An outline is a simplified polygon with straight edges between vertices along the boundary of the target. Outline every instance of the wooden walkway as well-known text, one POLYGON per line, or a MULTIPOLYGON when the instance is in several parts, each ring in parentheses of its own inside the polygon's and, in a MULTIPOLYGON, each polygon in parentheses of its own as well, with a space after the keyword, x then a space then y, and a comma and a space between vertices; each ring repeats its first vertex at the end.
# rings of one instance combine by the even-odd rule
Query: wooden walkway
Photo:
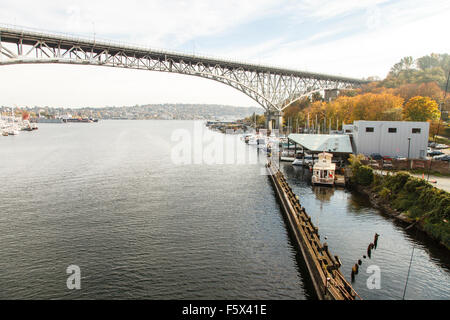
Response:
POLYGON ((301 206, 297 196, 295 195, 280 171, 269 163, 267 168, 278 199, 290 230, 295 240, 297 246, 301 252, 307 267, 318 298, 322 300, 355 300, 355 297, 359 297, 357 293, 345 279, 340 270, 341 262, 337 256, 332 256, 328 249, 327 243, 321 243, 318 228, 313 225, 310 217, 306 214, 305 209, 301 206))

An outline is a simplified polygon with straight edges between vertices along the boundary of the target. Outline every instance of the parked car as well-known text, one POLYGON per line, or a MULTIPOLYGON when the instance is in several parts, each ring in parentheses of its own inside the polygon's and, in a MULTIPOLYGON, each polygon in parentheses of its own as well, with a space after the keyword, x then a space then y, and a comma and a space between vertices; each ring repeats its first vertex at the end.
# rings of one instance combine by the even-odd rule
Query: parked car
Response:
POLYGON ((437 149, 446 149, 450 146, 443 144, 438 144, 434 147, 437 149))
POLYGON ((391 160, 386 160, 384 161, 383 162, 383 168, 386 169, 393 169, 393 165, 391 160))
POLYGON ((432 157, 439 156, 439 155, 443 155, 444 153, 438 150, 434 150, 428 153, 428 155, 432 157))
POLYGON ((380 167, 379 163, 375 160, 370 160, 369 165, 371 167, 374 169, 379 169, 380 167))
POLYGON ((391 161, 394 159, 392 157, 388 156, 384 156, 381 158, 385 161, 391 161))
POLYGON ((372 156, 370 156, 372 160, 382 160, 383 158, 380 154, 376 153, 372 154, 370 155, 372 156))
POLYGON ((450 161, 450 155, 446 154, 442 154, 444 155, 440 155, 433 157, 433 160, 446 161, 450 161))

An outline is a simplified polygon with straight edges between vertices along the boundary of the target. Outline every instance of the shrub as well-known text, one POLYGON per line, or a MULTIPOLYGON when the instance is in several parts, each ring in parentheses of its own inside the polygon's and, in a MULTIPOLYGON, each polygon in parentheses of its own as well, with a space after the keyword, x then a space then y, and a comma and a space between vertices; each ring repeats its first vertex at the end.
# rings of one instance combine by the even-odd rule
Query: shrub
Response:
POLYGON ((408 211, 408 215, 412 218, 420 218, 424 213, 422 209, 416 206, 411 206, 408 211))
POLYGON ((405 184, 405 186, 404 186, 407 192, 414 193, 419 192, 420 194, 421 189, 430 186, 428 182, 427 182, 423 179, 421 179, 413 177, 409 177, 409 178, 405 184))
POLYGON ((386 182, 390 187, 393 192, 395 193, 402 189, 406 183, 411 177, 407 172, 400 172, 396 174, 391 176, 387 176, 386 182))
POLYGON ((361 165, 357 168, 356 177, 355 176, 356 180, 357 183, 365 186, 370 185, 373 181, 374 177, 373 173, 373 169, 368 166, 362 165, 361 165))
POLYGON ((381 192, 380 190, 379 194, 383 199, 388 200, 390 199, 391 191, 391 190, 385 187, 382 187, 381 192))

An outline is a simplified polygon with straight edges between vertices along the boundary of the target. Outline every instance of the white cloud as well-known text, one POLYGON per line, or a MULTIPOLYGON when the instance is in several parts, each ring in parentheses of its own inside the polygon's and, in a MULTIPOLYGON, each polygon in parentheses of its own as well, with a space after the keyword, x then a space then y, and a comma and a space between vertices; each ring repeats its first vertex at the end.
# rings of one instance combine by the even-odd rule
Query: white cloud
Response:
POLYGON ((372 7, 379 4, 385 3, 390 0, 360 0, 356 1, 352 0, 341 0, 337 1, 329 0, 308 0, 304 1, 292 1, 294 10, 298 10, 302 15, 322 20, 328 19, 339 16, 349 14, 361 9, 372 7))
POLYGON ((272 0, 259 0, 257 5, 251 2, 236 0, 219 1, 203 0, 157 0, 147 1, 131 0, 116 2, 109 0, 83 0, 66 2, 49 0, 39 1, 9 0, 4 3, 0 12, 0 22, 11 23, 46 29, 52 31, 93 34, 95 29, 96 35, 110 35, 120 39, 147 45, 151 47, 167 47, 171 48, 197 37, 216 34, 267 14, 276 1, 272 0))
MULTIPOLYGON (((329 25, 328 29, 314 33, 306 38, 282 43, 263 52, 256 53, 248 47, 242 49, 236 48, 237 52, 251 52, 255 55, 263 56, 261 63, 302 70, 361 78, 375 75, 384 78, 391 66, 405 56, 412 56, 416 58, 433 52, 444 53, 450 52, 450 45, 443 34, 443 30, 450 30, 450 22, 448 18, 450 11, 450 3, 442 2, 438 5, 409 0, 411 1, 394 3, 384 6, 372 6, 368 7, 359 23, 351 23, 346 19, 340 20, 337 24, 329 25)), ((320 12, 310 14, 331 18, 331 13, 320 12)), ((346 10, 334 11, 336 15, 353 10, 353 6, 349 5, 346 10)), ((362 1, 366 4, 375 3, 378 1, 362 1)), ((318 7, 326 1, 319 2, 318 7)))

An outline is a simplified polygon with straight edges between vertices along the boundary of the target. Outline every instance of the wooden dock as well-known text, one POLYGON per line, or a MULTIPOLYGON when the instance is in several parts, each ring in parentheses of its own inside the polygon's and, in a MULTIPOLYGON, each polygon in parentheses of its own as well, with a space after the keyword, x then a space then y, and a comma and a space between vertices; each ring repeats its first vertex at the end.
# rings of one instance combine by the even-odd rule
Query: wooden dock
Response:
POLYGON ((291 189, 281 172, 269 163, 267 168, 278 199, 282 208, 283 214, 297 246, 300 250, 310 275, 317 297, 321 300, 355 300, 358 295, 349 283, 345 279, 340 270, 341 262, 337 256, 332 256, 328 249, 327 243, 321 244, 318 228, 313 225, 310 217, 306 214, 305 210, 300 204, 298 199, 291 189))

